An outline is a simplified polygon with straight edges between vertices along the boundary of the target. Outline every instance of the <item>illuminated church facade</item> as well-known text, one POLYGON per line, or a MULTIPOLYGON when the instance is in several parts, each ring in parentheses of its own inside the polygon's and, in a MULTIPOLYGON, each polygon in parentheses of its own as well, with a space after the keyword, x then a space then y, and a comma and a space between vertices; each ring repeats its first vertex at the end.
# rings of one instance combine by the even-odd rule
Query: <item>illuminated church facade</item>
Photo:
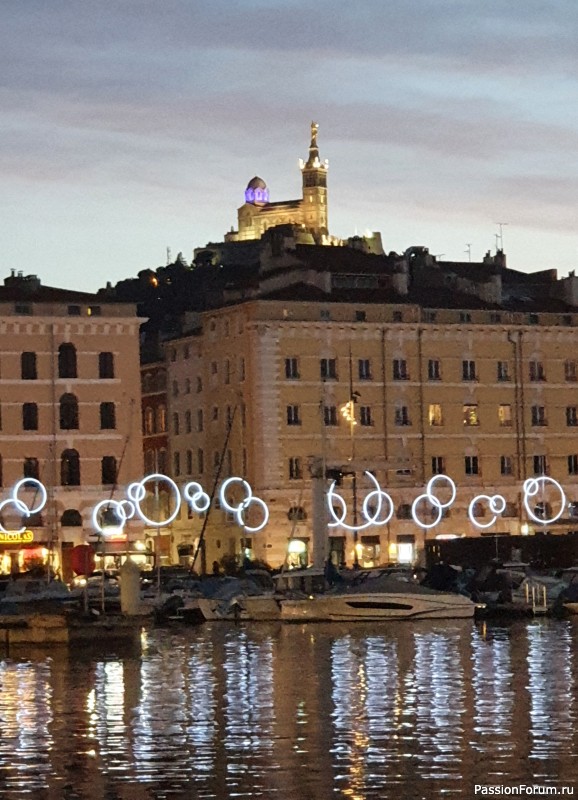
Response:
POLYGON ((287 224, 300 227, 311 244, 332 244, 329 234, 328 225, 328 195, 327 184, 328 160, 320 161, 317 139, 319 124, 311 122, 311 137, 307 161, 300 159, 300 168, 302 176, 302 198, 294 200, 271 202, 267 185, 262 178, 255 176, 249 182, 245 190, 245 202, 238 210, 238 229, 229 232, 225 237, 226 241, 244 241, 260 239, 269 228, 287 224))

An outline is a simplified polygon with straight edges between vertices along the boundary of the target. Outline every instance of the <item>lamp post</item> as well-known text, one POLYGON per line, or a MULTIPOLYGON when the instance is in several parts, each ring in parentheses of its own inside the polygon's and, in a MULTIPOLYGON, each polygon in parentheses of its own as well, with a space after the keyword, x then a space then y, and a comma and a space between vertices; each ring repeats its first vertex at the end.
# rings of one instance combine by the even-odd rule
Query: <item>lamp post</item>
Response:
POLYGON ((355 467, 355 441, 354 430, 357 423, 355 413, 355 405, 359 397, 359 393, 353 391, 353 380, 352 359, 351 348, 349 351, 349 400, 341 408, 341 413, 345 420, 349 423, 350 435, 350 459, 352 470, 352 494, 353 516, 353 548, 354 552, 353 565, 355 569, 359 569, 358 539, 357 522, 357 485, 355 467))

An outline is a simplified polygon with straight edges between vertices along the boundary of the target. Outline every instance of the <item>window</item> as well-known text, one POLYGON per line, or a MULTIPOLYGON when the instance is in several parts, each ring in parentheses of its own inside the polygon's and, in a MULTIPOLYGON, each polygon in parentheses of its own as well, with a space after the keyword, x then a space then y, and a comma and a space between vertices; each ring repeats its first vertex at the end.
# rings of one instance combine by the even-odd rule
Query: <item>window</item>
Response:
POLYGON ((69 305, 67 309, 67 312, 69 316, 81 316, 81 307, 78 305, 69 305))
POLYGON ((79 426, 78 402, 75 395, 68 393, 61 396, 60 401, 60 411, 59 415, 60 419, 60 429, 65 430, 76 430, 79 426))
POLYGON ((204 453, 203 449, 199 448, 197 451, 197 470, 199 474, 203 474, 204 472, 204 453))
POLYGON ((226 359, 224 362, 224 383, 226 384, 230 384, 231 374, 230 360, 226 359))
POLYGON ((176 411, 172 416, 173 428, 173 434, 175 435, 179 435, 180 431, 179 415, 176 411))
POLYGON ((498 407, 498 418, 500 427, 511 427, 512 425, 511 404, 500 404, 498 407))
POLYGON ((101 461, 101 481, 103 485, 115 485, 117 480, 117 461, 115 456, 104 456, 101 461))
POLYGON ((286 409, 287 413, 287 425, 295 425, 297 426, 301 424, 299 412, 299 405, 288 405, 286 409))
POLYGON ((372 375, 371 372, 371 364, 370 359, 358 359, 358 374, 359 380, 371 380, 372 375))
POLYGON ((302 506, 293 505, 289 509, 287 513, 287 518, 292 521, 302 521, 307 519, 307 514, 305 510, 302 506))
POLYGON ((204 426, 203 410, 198 408, 197 413, 197 431, 199 432, 203 432, 204 426))
POLYGON ((192 432, 192 417, 191 412, 192 411, 188 410, 185 413, 185 432, 188 434, 192 432))
POLYGON ((462 360, 462 379, 465 381, 477 381, 476 368, 476 362, 473 360, 462 360))
POLYGON ((77 366, 76 349, 74 345, 70 343, 64 343, 60 345, 58 352, 58 372, 59 378, 77 378, 77 366))
POLYGON ((23 430, 38 430, 38 407, 36 403, 24 403, 22 407, 22 426, 23 430))
POLYGON ((578 475, 578 455, 574 454, 567 457, 568 470, 568 474, 573 476, 578 475))
POLYGON ((485 509, 483 503, 479 502, 474 503, 472 507, 472 515, 476 518, 480 518, 485 516, 485 509))
POLYGON ((331 379, 337 379, 336 360, 335 358, 324 358, 320 360, 320 376, 322 380, 331 379))
POLYGON ((210 370, 212 375, 217 375, 218 373, 218 367, 217 362, 213 361, 212 361, 210 365, 210 370))
POLYGON ((513 474, 513 460, 511 456, 500 456, 500 473, 504 476, 508 476, 513 474))
POLYGON ((143 419, 143 430, 145 435, 151 435, 155 433, 154 426, 154 411, 151 407, 147 407, 144 412, 143 419))
POLYGON ((356 310, 355 313, 355 320, 358 322, 365 322, 366 320, 366 312, 362 310, 356 310))
POLYGON ((433 404, 429 404, 428 411, 428 421, 430 426, 443 426, 443 421, 442 408, 441 404, 435 403, 433 404))
POLYGON ((491 312, 489 316, 490 322, 494 324, 501 323, 502 319, 502 317, 501 313, 497 312, 491 312))
POLYGON ((576 382, 578 379, 577 362, 573 360, 566 360, 564 366, 565 380, 571 382, 576 382))
POLYGON ((82 521, 82 517, 79 511, 75 509, 66 509, 63 513, 60 520, 61 526, 66 527, 81 527, 83 523, 82 521))
POLYGON ((15 314, 20 315, 32 315, 33 313, 32 306, 28 304, 16 303, 14 308, 15 314))
POLYGON ((300 479, 303 477, 301 457, 290 457, 289 460, 289 479, 294 480, 300 479))
MULTIPOLYGON (((330 320, 331 318, 331 314, 329 309, 321 309, 320 314, 320 319, 325 320, 330 320)), ((312 198, 309 199, 312 201, 312 198)))
POLYGON ((166 474, 167 470, 167 452, 165 448, 160 448, 157 452, 157 465, 158 471, 162 474, 166 474))
POLYGON ((531 422, 532 426, 546 426, 547 422, 545 412, 545 407, 543 406, 534 405, 531 409, 531 422))
POLYGON ((369 406, 360 406, 360 422, 361 426, 369 426, 367 427, 373 426, 373 421, 371 407, 369 406))
POLYGON ((408 406, 402 405, 404 406, 396 406, 394 413, 394 424, 397 426, 407 426, 411 425, 408 406))
POLYGON ((324 411, 324 424, 327 426, 334 426, 338 425, 337 410, 336 406, 324 406, 323 413, 324 411))
POLYGON ((507 361, 497 361, 497 380, 501 382, 505 382, 510 381, 509 365, 507 361))
POLYGON ((547 457, 544 455, 534 455, 533 458, 533 469, 534 475, 544 475, 548 474, 548 470, 547 457))
POLYGON ((162 433, 166 432, 167 428, 167 420, 166 405, 159 405, 156 412, 157 425, 156 425, 158 433, 162 433))
POLYGON ((537 314, 529 314, 528 317, 528 324, 535 325, 539 324, 539 315, 537 314))
POLYGON ((542 362, 533 360, 529 364, 529 377, 530 381, 545 381, 545 373, 544 368, 542 362))
POLYGON ((202 382, 202 378, 199 376, 197 376, 196 381, 196 392, 198 393, 202 392, 203 386, 202 382))
POLYGON ((77 451, 73 449, 66 449, 61 456, 61 486, 80 486, 80 464, 79 455, 77 451))
POLYGON ((468 323, 471 322, 471 314, 467 312, 460 312, 459 317, 459 321, 468 323))
POLYGON ((31 478, 39 480, 39 462, 37 458, 29 457, 24 459, 23 470, 23 478, 31 478))
POLYGON ((407 361, 404 359, 393 359, 393 380, 409 380, 409 375, 407 365, 407 361))
POLYGON ((193 469, 193 456, 192 449, 191 451, 190 449, 186 451, 186 473, 191 476, 193 469))
POLYGON ((100 425, 101 429, 116 429, 115 402, 104 402, 100 404, 100 425))
POLYGON ((212 408, 212 412, 211 417, 212 421, 218 421, 219 417, 219 410, 218 406, 213 406, 212 408))
POLYGON ((101 352, 99 355, 99 379, 110 379, 114 378, 114 354, 111 352, 101 352))
POLYGON ((241 357, 239 361, 239 381, 244 381, 246 377, 245 357, 241 357))
POLYGON ((475 426, 479 425, 478 408, 478 404, 463 404, 463 424, 466 426, 475 426))
POLYGON ((503 517, 514 518, 518 516, 518 508, 517 503, 510 501, 506 501, 506 505, 502 514, 503 517))
POLYGON ((465 463, 464 461, 466 475, 479 475, 479 467, 478 456, 465 456, 465 463))
POLYGON ((178 477, 181 473, 181 465, 180 454, 178 451, 173 453, 173 477, 178 477))
POLYGON ((299 379, 299 368, 298 359, 294 357, 285 359, 285 377, 288 379, 299 379))
POLYGON ((21 376, 22 380, 33 380, 37 379, 37 360, 35 352, 23 352, 21 355, 21 376))
POLYGON ((177 397, 179 394, 179 385, 177 380, 173 380, 172 385, 172 393, 173 397, 177 397))
POLYGON ((428 380, 433 381, 437 381, 441 380, 441 364, 440 360, 434 359, 430 359, 428 362, 428 380))
POLYGON ((398 519, 412 519, 411 510, 411 504, 400 504, 397 510, 396 515, 398 519))
POLYGON ((441 474, 445 474, 445 461, 444 457, 440 456, 433 456, 431 459, 431 469, 433 475, 441 474))
POLYGON ((425 310, 423 315, 424 319, 424 322, 433 323, 435 322, 437 318, 437 314, 435 311, 427 310, 425 310))

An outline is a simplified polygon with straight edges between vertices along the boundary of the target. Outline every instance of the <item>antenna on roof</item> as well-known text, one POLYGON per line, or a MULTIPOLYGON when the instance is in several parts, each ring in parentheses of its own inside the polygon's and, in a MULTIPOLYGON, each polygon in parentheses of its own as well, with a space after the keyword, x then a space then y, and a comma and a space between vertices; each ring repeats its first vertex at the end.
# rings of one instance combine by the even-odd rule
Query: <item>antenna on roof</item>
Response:
POLYGON ((467 250, 465 251, 468 255, 468 259, 471 264, 471 250, 472 244, 470 243, 466 243, 466 246, 467 250))
POLYGON ((171 251, 170 247, 167 247, 166 250, 166 261, 167 267, 171 262, 171 251))
POLYGON ((505 222, 498 222, 497 225, 499 229, 499 234, 496 235, 496 247, 498 250, 498 238, 499 240, 499 249, 504 250, 503 233, 503 227, 509 224, 505 222))

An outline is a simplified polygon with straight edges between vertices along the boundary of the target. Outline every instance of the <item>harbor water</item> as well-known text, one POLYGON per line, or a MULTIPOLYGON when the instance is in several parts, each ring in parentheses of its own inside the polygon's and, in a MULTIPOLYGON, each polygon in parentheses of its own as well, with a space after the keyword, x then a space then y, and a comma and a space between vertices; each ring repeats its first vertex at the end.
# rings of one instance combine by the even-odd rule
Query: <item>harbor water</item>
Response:
POLYGON ((526 619, 508 623, 461 621, 291 625, 215 623, 186 628, 143 628, 141 647, 94 644, 80 649, 15 647, 0 652, 0 797, 15 800, 139 800, 259 798, 283 800, 473 798, 476 785, 574 787, 578 796, 578 620, 526 619))

